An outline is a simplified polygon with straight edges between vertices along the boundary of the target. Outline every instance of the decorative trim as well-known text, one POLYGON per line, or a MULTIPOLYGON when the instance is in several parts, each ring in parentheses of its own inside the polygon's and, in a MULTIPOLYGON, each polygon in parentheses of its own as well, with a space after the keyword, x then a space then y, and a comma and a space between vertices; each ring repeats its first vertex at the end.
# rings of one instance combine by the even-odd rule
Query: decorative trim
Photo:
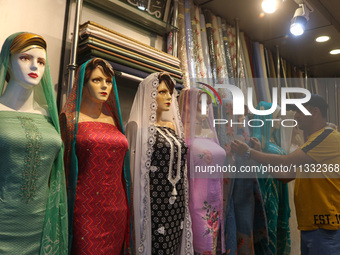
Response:
POLYGON ((37 170, 40 165, 41 157, 40 158, 42 136, 40 132, 34 122, 31 118, 23 117, 19 116, 21 117, 17 117, 21 123, 22 128, 25 130, 26 140, 26 154, 24 160, 24 171, 22 175, 22 185, 21 189, 22 193, 22 197, 27 203, 32 200, 35 195, 36 185, 36 181, 38 178, 38 172, 37 170))

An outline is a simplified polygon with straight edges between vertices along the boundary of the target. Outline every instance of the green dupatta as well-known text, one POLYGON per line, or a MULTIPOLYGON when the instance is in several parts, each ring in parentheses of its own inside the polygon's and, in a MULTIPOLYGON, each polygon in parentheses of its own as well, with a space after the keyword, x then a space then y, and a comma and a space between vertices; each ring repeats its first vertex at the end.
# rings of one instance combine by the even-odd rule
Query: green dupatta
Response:
MULTIPOLYGON (((67 233, 68 235, 67 208, 66 202, 67 198, 66 194, 65 175, 63 165, 63 154, 64 150, 63 145, 60 151, 52 166, 50 177, 48 197, 42 237, 40 249, 40 254, 55 254, 62 255, 67 254, 68 240, 67 233)), ((42 87, 47 104, 48 110, 54 126, 58 133, 60 134, 60 129, 57 108, 52 81, 50 73, 48 61, 46 61, 45 71, 40 83, 42 87)), ((2 96, 5 89, 5 81, 10 55, 10 49, 12 42, 16 36, 21 33, 15 33, 7 38, 3 45, 0 56, 0 91, 2 96)))

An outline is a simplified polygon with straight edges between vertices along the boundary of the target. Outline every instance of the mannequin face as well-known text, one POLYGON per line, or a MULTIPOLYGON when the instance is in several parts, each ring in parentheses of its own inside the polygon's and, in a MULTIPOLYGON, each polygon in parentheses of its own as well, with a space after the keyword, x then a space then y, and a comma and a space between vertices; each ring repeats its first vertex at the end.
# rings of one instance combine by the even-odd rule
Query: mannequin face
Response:
POLYGON ((97 103, 101 103, 106 102, 108 98, 112 89, 112 77, 109 77, 105 76, 99 67, 98 67, 93 70, 87 83, 85 84, 83 92, 83 97, 86 97, 91 100, 97 103))
POLYGON ((158 88, 158 94, 156 99, 158 106, 157 112, 158 111, 169 111, 172 99, 172 95, 171 95, 169 90, 163 80, 159 85, 158 88))
POLYGON ((46 51, 41 48, 32 48, 31 46, 24 49, 20 52, 12 55, 11 58, 11 63, 9 67, 10 77, 10 81, 12 79, 22 86, 26 88, 30 88, 35 86, 39 84, 42 77, 44 73, 46 62, 46 51))

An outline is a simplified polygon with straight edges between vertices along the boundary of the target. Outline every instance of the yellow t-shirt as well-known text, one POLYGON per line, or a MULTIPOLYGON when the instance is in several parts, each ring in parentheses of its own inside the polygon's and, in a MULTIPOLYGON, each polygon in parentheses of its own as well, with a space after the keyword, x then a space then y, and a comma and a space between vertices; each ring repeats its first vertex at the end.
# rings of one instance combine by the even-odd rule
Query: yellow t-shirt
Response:
POLYGON ((310 164, 297 171, 294 193, 297 219, 299 229, 305 231, 314 230, 320 228, 331 230, 335 230, 340 229, 340 144, 340 133, 328 127, 326 127, 316 132, 308 137, 308 141, 300 148, 318 163, 310 164))

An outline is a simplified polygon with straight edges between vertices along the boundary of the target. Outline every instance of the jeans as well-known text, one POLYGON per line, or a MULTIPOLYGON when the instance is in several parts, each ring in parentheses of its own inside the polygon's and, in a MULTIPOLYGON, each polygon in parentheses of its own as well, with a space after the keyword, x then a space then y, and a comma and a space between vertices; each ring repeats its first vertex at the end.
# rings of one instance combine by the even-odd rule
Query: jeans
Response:
POLYGON ((317 229, 312 231, 301 231, 301 255, 340 255, 340 229, 336 230, 317 229))

